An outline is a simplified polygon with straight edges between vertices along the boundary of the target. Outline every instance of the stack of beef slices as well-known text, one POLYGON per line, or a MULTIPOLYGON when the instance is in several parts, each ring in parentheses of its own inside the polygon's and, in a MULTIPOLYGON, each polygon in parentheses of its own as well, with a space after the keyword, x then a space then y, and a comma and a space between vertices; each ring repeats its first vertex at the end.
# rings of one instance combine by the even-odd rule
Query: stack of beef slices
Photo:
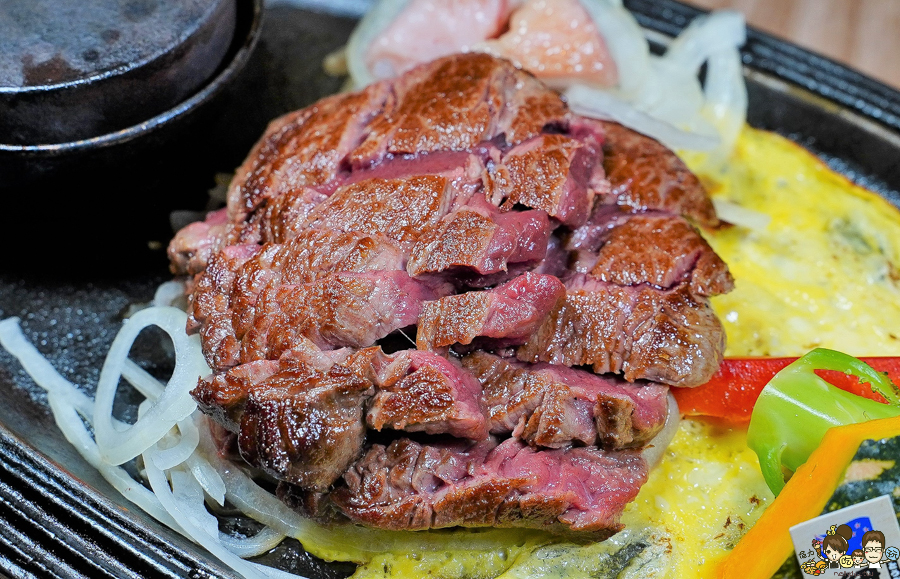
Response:
POLYGON ((356 93, 336 95, 274 121, 234 177, 226 208, 180 231, 169 247, 174 272, 190 277, 189 333, 199 332, 212 373, 192 391, 201 408, 223 428, 244 461, 278 479, 281 498, 311 516, 393 529, 423 529, 456 526, 523 526, 602 539, 619 529, 618 517, 648 476, 642 450, 662 428, 667 416, 667 385, 691 386, 703 383, 716 370, 724 347, 723 332, 707 297, 731 289, 730 273, 690 223, 716 225, 714 210, 698 181, 670 151, 631 130, 571 115, 561 97, 509 63, 480 53, 446 57, 356 93))

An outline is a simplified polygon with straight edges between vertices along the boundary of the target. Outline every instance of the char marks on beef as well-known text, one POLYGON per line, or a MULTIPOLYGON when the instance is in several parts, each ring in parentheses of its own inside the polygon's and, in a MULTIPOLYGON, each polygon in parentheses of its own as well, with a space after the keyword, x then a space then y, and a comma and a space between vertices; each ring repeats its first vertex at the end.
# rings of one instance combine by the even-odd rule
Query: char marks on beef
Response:
POLYGON ((541 326, 517 352, 519 360, 531 362, 546 362, 568 366, 589 365, 598 373, 621 373, 627 381, 648 380, 681 387, 704 385, 715 372, 721 362, 725 336, 723 327, 706 299, 694 295, 688 284, 683 283, 670 289, 662 289, 647 285, 620 286, 577 274, 566 283, 567 293, 564 302, 545 319, 541 326))
POLYGON ((499 435, 510 434, 534 446, 559 448, 579 443, 613 449, 644 445, 662 428, 667 416, 667 388, 656 384, 635 385, 618 378, 597 375, 586 371, 543 363, 530 364, 484 352, 473 352, 462 359, 463 366, 475 375, 483 386, 483 401, 491 434, 499 435))
POLYGON ((380 381, 378 391, 369 404, 366 419, 369 426, 377 430, 386 428, 432 434, 445 434, 477 440, 487 437, 487 423, 481 407, 481 386, 473 376, 463 370, 457 361, 429 352, 412 350, 396 354, 396 364, 407 374, 398 379, 380 381))
POLYGON ((639 452, 631 450, 608 451, 587 447, 538 451, 513 438, 498 445, 492 438, 473 443, 454 442, 423 445, 408 439, 399 439, 386 446, 375 444, 345 475, 346 485, 332 492, 332 499, 340 511, 352 521, 390 529, 422 529, 467 526, 528 527, 601 539, 621 529, 618 519, 625 505, 634 498, 647 476, 646 465, 639 452))
POLYGON ((260 468, 274 477, 314 490, 326 490, 346 471, 361 454, 365 438, 364 403, 375 392, 371 382, 344 365, 335 365, 324 373, 301 363, 293 368, 282 370, 267 378, 249 392, 242 414, 238 442, 241 455, 249 464, 260 468))
POLYGON ((260 297, 256 316, 241 342, 240 362, 244 363, 256 360, 277 359, 285 352, 293 349, 298 341, 309 339, 323 350, 344 347, 366 347, 395 331, 416 324, 425 302, 436 299, 446 292, 411 278, 403 271, 377 271, 360 273, 338 273, 310 283, 282 286, 266 290, 260 297))
POLYGON ((228 191, 229 216, 232 221, 239 222, 266 200, 307 187, 323 186, 336 177, 341 164, 350 152, 359 145, 368 124, 390 99, 388 85, 377 83, 359 92, 338 94, 321 100, 306 108, 279 118, 271 123, 263 136, 237 171, 228 191))
POLYGON ((717 369, 725 336, 707 297, 731 290, 731 274, 691 224, 715 225, 713 207, 698 181, 672 152, 631 130, 571 115, 560 96, 506 61, 475 53, 448 56, 356 93, 337 95, 273 121, 229 185, 228 208, 180 231, 168 248, 173 271, 189 276, 189 332, 198 334, 212 373, 191 392, 201 409, 232 434, 228 439, 242 459, 280 481, 280 495, 300 509, 394 530, 486 525, 519 526, 603 538, 619 529, 618 516, 647 477, 640 450, 661 428, 668 413, 667 385, 700 385, 717 369), (401 345, 414 330, 416 350, 401 345), (590 366, 605 377, 572 366, 590 366))
POLYGON ((712 203, 699 180, 678 157, 675 153, 653 139, 613 122, 604 122, 604 168, 611 187, 609 191, 602 199, 602 203, 615 204, 635 211, 658 210, 687 217, 702 225, 715 227, 719 222, 712 203))
POLYGON ((418 322, 417 347, 424 350, 444 347, 456 344, 470 345, 478 336, 495 339, 492 343, 496 348, 522 344, 537 328, 549 312, 556 307, 565 296, 565 288, 557 277, 528 272, 502 285, 488 291, 476 291, 444 297, 438 300, 425 303, 418 322))
POLYGON ((518 204, 543 210, 567 226, 576 227, 584 223, 589 216, 594 199, 594 190, 605 188, 602 166, 595 161, 601 156, 600 144, 602 140, 599 129, 594 131, 581 130, 579 139, 557 134, 546 134, 538 136, 515 147, 503 156, 502 161, 491 167, 488 186, 492 202, 502 209, 509 209, 518 204))
POLYGON ((464 285, 472 287, 483 287, 504 281, 524 269, 532 267, 545 258, 551 230, 546 212, 538 210, 531 210, 502 213, 485 202, 481 201, 471 203, 448 215, 424 232, 412 249, 407 271, 414 276, 445 272, 452 274, 464 285))
POLYGON ((622 213, 610 208, 602 208, 595 212, 589 223, 575 230, 567 247, 576 251, 578 258, 575 270, 600 280, 624 286, 649 284, 662 288, 670 288, 682 282, 688 282, 695 295, 708 297, 729 292, 733 287, 733 279, 726 265, 690 223, 682 217, 658 212, 635 214, 622 213))

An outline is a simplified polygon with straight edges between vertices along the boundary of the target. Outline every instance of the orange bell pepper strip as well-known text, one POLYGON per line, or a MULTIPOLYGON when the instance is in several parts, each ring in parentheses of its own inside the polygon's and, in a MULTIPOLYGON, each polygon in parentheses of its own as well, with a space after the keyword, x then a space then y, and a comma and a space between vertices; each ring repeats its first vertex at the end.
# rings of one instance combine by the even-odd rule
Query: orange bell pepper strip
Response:
POLYGON ((727 556, 716 567, 716 577, 723 579, 769 579, 793 553, 794 549, 789 532, 790 527, 820 515, 834 492, 842 481, 847 467, 864 441, 869 439, 878 440, 900 436, 900 416, 830 428, 825 435, 820 445, 796 471, 775 500, 767 508, 758 521, 727 556))
MULTIPOLYGON (((734 423, 745 423, 749 421, 755 403, 765 385, 780 371, 798 359, 794 358, 733 358, 725 359, 708 383, 694 388, 670 388, 682 414, 710 416, 724 419, 734 423)), ((841 389, 880 402, 886 401, 882 396, 872 391, 868 384, 861 383, 854 377, 839 372, 816 371, 821 377, 841 389)), ((878 371, 886 373, 889 379, 896 384, 900 384, 900 357, 864 357, 860 359, 878 371)))

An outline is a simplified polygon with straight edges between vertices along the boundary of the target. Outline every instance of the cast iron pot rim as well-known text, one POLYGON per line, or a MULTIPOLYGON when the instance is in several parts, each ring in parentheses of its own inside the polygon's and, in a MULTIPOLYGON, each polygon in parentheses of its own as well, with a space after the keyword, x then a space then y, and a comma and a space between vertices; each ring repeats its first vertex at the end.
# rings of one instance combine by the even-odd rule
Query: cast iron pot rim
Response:
MULTIPOLYGON (((0 94, 10 94, 14 95, 47 92, 74 87, 103 80, 124 74, 132 70, 138 69, 162 57, 170 50, 180 47, 197 32, 198 28, 203 25, 204 20, 196 20, 192 28, 186 29, 173 40, 169 46, 162 47, 138 60, 125 63, 106 70, 94 72, 85 77, 56 83, 33 86, 0 86, 0 94)), ((212 2, 203 17, 207 16, 218 7, 212 2)), ((242 0, 229 0, 236 4, 242 0)))
MULTIPOLYGON (((142 122, 120 130, 94 137, 61 143, 28 145, 0 144, 0 152, 18 153, 24 156, 45 157, 56 157, 68 154, 107 147, 127 142, 150 133, 179 119, 208 101, 233 80, 249 59, 259 39, 262 21, 264 0, 236 0, 239 22, 241 11, 252 9, 252 18, 247 34, 239 48, 225 67, 194 94, 174 107, 142 122)), ((104 75, 114 71, 107 71, 104 75)))

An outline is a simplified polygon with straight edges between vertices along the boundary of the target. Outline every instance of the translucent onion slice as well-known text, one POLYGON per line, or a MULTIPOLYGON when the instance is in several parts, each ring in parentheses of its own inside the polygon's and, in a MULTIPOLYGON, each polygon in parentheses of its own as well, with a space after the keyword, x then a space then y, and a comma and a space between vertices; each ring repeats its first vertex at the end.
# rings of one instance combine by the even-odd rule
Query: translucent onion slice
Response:
POLYGON ((175 440, 175 444, 162 450, 154 454, 154 458, 157 468, 164 470, 173 468, 187 461, 199 444, 200 434, 191 417, 182 420, 177 423, 178 436, 170 435, 175 440))
POLYGON ((220 541, 224 547, 234 554, 244 559, 261 555, 269 551, 278 545, 285 537, 270 527, 265 527, 252 537, 240 538, 220 533, 219 537, 220 541))
POLYGON ((646 113, 619 99, 611 93, 582 85, 575 85, 564 91, 572 112, 588 117, 614 121, 629 127, 636 131, 651 137, 673 150, 689 150, 704 151, 713 150, 721 145, 721 141, 717 135, 705 135, 683 130, 646 113))
POLYGON ((647 463, 648 469, 652 469, 659 464, 678 430, 681 419, 680 411, 675 398, 673 394, 669 391, 667 399, 668 404, 667 409, 667 417, 662 429, 651 441, 649 445, 643 450, 643 456, 647 463))
POLYGON ((70 382, 60 375, 35 347, 28 342, 21 330, 17 317, 0 321, 0 344, 17 359, 36 384, 48 392, 48 402, 56 423, 66 438, 89 464, 95 468, 119 493, 160 522, 180 532, 180 528, 162 507, 155 495, 134 479, 122 468, 104 463, 97 446, 81 419, 90 421, 94 413, 94 403, 70 382))
POLYGON ((154 377, 130 359, 126 359, 124 363, 122 376, 137 390, 146 398, 151 401, 157 400, 166 387, 154 377))
MULTIPOLYGON (((171 280, 163 283, 159 286, 155 292, 154 297, 151 303, 152 306, 171 306, 184 297, 185 285, 182 281, 171 280)), ((204 216, 201 216, 201 221, 204 216)))
POLYGON ((115 338, 102 368, 96 394, 94 424, 96 441, 104 460, 114 465, 118 465, 134 458, 162 438, 177 422, 186 418, 197 408, 189 393, 200 377, 210 373, 199 346, 199 336, 186 336, 184 329, 187 318, 183 311, 170 307, 152 307, 139 311, 127 320, 115 338), (124 428, 116 427, 111 420, 113 403, 131 346, 140 332, 149 325, 156 325, 169 334, 175 347, 176 357, 175 369, 163 393, 134 425, 124 428))
POLYGON ((615 92, 625 98, 636 93, 644 83, 650 71, 650 56, 648 44, 636 19, 622 4, 621 0, 581 0, 582 5, 591 17, 598 29, 617 67, 619 78, 619 86, 615 92))
POLYGON ((761 231, 766 229, 771 221, 771 216, 767 214, 744 207, 730 200, 719 198, 713 198, 713 202, 717 215, 725 222, 757 231, 761 231))
POLYGON ((746 28, 744 18, 739 12, 728 10, 720 10, 694 19, 671 43, 662 59, 676 68, 696 72, 712 55, 738 48, 746 42, 746 28))
POLYGON ((237 572, 247 579, 267 578, 278 579, 299 579, 297 575, 245 561, 227 549, 220 540, 217 520, 205 507, 203 490, 199 484, 188 472, 178 469, 170 470, 171 488, 166 477, 166 473, 155 466, 154 456, 159 450, 154 444, 143 452, 149 484, 165 509, 187 534, 192 539, 237 572))

